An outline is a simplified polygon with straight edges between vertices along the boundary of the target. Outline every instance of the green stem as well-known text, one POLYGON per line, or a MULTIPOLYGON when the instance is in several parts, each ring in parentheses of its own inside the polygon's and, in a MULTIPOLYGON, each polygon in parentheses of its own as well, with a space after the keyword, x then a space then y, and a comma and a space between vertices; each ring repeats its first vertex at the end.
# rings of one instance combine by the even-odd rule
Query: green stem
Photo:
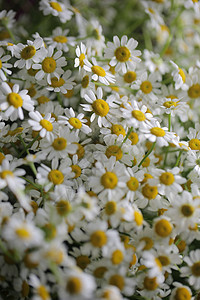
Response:
POLYGON ((170 133, 171 129, 171 114, 172 113, 168 114, 168 130, 170 133))
POLYGON ((160 57, 162 57, 165 53, 169 46, 172 40, 172 36, 173 38, 172 34, 169 34, 169 35, 165 44, 163 48, 160 53, 160 57))
POLYGON ((32 185, 39 190, 41 190, 41 185, 39 185, 33 182, 25 177, 21 176, 22 180, 23 179, 32 185))
POLYGON ((180 151, 175 164, 175 167, 179 165, 181 157, 183 150, 180 150, 180 151))
POLYGON ((57 93, 57 98, 59 103, 63 108, 63 103, 61 98, 60 93, 57 93))
POLYGON ((7 25, 7 22, 3 20, 2 19, 2 23, 8 32, 11 38, 16 45, 17 42, 11 30, 7 25))
POLYGON ((40 136, 38 132, 38 135, 26 146, 25 147, 23 151, 18 155, 18 159, 19 158, 24 154, 25 151, 26 153, 27 149, 29 149, 39 137, 40 136))
POLYGON ((128 131, 125 138, 124 139, 121 144, 120 147, 121 149, 122 146, 126 141, 130 135, 133 130, 133 125, 128 131))
POLYGON ((144 157, 140 162, 138 166, 139 168, 145 160, 151 153, 155 147, 156 143, 156 140, 152 145, 150 149, 144 157))

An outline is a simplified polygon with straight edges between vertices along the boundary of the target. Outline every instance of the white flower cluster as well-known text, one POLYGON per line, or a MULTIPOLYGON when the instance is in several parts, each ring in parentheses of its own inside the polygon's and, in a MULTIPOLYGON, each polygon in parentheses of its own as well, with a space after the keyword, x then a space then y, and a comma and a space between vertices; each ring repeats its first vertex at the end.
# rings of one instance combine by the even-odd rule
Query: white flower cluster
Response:
MULTIPOLYGON (((171 11, 171 28, 184 13, 189 21, 200 20, 200 6, 198 1, 141 1, 142 11, 149 16, 148 23, 160 36, 164 51, 158 52, 160 44, 153 49, 138 50, 140 44, 132 37, 114 35, 113 40, 106 43, 101 26, 97 19, 88 21, 67 1, 40 0, 39 8, 43 14, 56 17, 62 24, 54 29, 50 36, 42 36, 37 32, 23 42, 15 42, 11 33, 15 31, 15 14, 11 11, 0 11, 0 20, 9 34, 0 44, 0 295, 14 299, 51 300, 93 300, 152 299, 189 300, 195 297, 200 289, 200 133, 199 112, 200 90, 200 61, 191 66, 190 57, 178 59, 181 65, 177 64, 176 55, 167 57, 167 50, 173 52, 176 46, 170 44, 170 32, 163 21, 170 16, 164 11, 171 11), (76 35, 68 37, 70 23, 78 28, 76 35), (86 35, 88 26, 92 27, 92 34, 86 35)), ((190 53, 195 52, 196 43, 190 43, 190 53)), ((20 38, 20 29, 15 38, 20 38)))

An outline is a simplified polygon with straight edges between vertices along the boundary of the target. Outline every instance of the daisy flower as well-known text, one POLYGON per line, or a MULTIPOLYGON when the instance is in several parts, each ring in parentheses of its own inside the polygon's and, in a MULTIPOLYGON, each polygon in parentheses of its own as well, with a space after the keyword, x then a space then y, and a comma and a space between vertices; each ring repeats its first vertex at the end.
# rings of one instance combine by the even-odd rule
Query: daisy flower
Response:
POLYGON ((43 13, 45 16, 51 14, 54 16, 60 17, 59 18, 62 23, 66 23, 66 21, 70 20, 73 14, 74 13, 70 10, 69 9, 69 5, 66 4, 68 3, 63 3, 56 0, 52 1, 48 0, 41 0, 39 4, 39 9, 43 11, 43 13))
POLYGON ((31 119, 32 120, 28 120, 28 122, 34 131, 38 131, 40 135, 42 138, 46 137, 48 141, 49 141, 52 136, 53 138, 53 132, 52 134, 53 128, 53 123, 55 119, 51 117, 51 114, 49 113, 45 115, 47 116, 42 117, 42 115, 37 111, 33 111, 35 112, 30 112, 29 115, 31 119))
POLYGON ((96 164, 94 169, 93 167, 93 176, 89 179, 89 184, 93 191, 98 194, 98 196, 101 200, 105 201, 106 199, 111 200, 111 198, 116 197, 122 197, 124 194, 124 189, 127 176, 125 172, 125 166, 119 162, 118 161, 117 162, 115 157, 111 156, 110 158, 105 160, 106 161, 98 162, 96 164))
POLYGON ((50 91, 53 91, 57 93, 62 92, 60 93, 66 94, 68 90, 72 90, 74 85, 75 85, 74 78, 75 77, 70 77, 72 73, 71 70, 67 70, 59 79, 57 77, 53 77, 50 79, 51 83, 50 86, 47 86, 46 89, 50 91))
POLYGON ((16 12, 12 11, 14 10, 5 11, 7 10, 2 10, 0 13, 0 21, 6 22, 6 26, 7 24, 8 28, 12 28, 16 20, 15 19, 16 12))
POLYGON ((30 274, 29 279, 30 277, 29 283, 33 288, 33 292, 34 294, 32 299, 35 300, 51 300, 50 291, 50 287, 46 286, 47 285, 42 282, 45 282, 44 276, 43 276, 41 281, 35 274, 30 274))
POLYGON ((88 62, 90 61, 86 59, 85 57, 84 62, 83 68, 88 72, 92 72, 92 78, 94 81, 98 81, 98 80, 102 83, 106 85, 108 85, 115 82, 115 76, 108 72, 109 68, 108 64, 102 67, 98 65, 97 61, 93 56, 92 59, 92 63, 88 62))
POLYGON ((67 35, 69 31, 69 29, 64 29, 64 30, 60 27, 58 27, 53 30, 52 35, 53 36, 44 38, 48 46, 52 46, 53 48, 54 49, 61 50, 64 52, 68 52, 69 50, 68 44, 69 45, 74 46, 74 38, 72 37, 68 37, 67 35))
POLYGON ((79 45, 77 46, 75 51, 77 56, 75 59, 74 67, 77 68, 75 67, 79 67, 79 72, 80 72, 84 65, 84 59, 87 59, 86 50, 87 50, 85 45, 81 42, 80 47, 79 45))
POLYGON ((85 117, 83 113, 81 113, 76 116, 75 112, 74 112, 73 108, 69 108, 65 109, 65 115, 67 116, 59 116, 58 122, 59 124, 63 124, 67 125, 70 129, 73 129, 77 131, 77 132, 81 131, 86 134, 90 133, 92 130, 90 127, 83 123, 87 123, 88 121, 89 120, 83 118, 85 117))
POLYGON ((184 89, 182 90, 187 89, 187 85, 185 84, 186 80, 186 76, 185 71, 178 67, 179 66, 172 61, 170 61, 173 66, 175 70, 172 73, 173 79, 175 82, 175 88, 176 90, 181 88, 184 89))
POLYGON ((180 276, 183 277, 188 277, 188 281, 191 286, 196 290, 199 290, 200 286, 200 249, 196 249, 198 250, 192 250, 189 254, 189 256, 185 256, 183 259, 187 266, 181 268, 180 271, 180 276))
POLYGON ((23 69, 25 66, 26 69, 30 69, 34 63, 39 63, 41 59, 45 54, 45 52, 44 43, 42 38, 37 38, 33 41, 28 40, 26 45, 24 45, 20 43, 14 46, 14 50, 13 54, 18 60, 14 63, 14 67, 19 67, 17 68, 23 69))
POLYGON ((124 118, 129 126, 133 126, 135 128, 140 128, 142 124, 146 123, 149 119, 150 120, 150 122, 153 117, 151 113, 149 113, 146 106, 141 104, 134 100, 132 100, 125 103, 124 104, 124 108, 121 108, 122 114, 124 118))
POLYGON ((178 233, 182 231, 184 231, 190 228, 195 226, 199 221, 200 204, 200 200, 198 197, 194 198, 192 196, 188 191, 183 191, 181 195, 176 195, 176 196, 172 193, 169 199, 170 201, 170 206, 167 210, 166 215, 170 216, 172 223, 175 224, 175 229, 178 233))
POLYGON ((18 84, 14 84, 11 90, 10 86, 5 82, 4 81, 1 85, 2 94, 1 92, 0 97, 0 107, 3 112, 4 110, 4 113, 6 117, 10 117, 10 120, 13 121, 17 119, 18 117, 22 120, 24 119, 24 115, 23 110, 24 109, 28 111, 33 111, 34 109, 33 102, 28 94, 28 90, 23 90, 19 91, 19 86, 18 84))
POLYGON ((3 235, 5 240, 9 243, 11 247, 16 247, 19 251, 23 251, 28 248, 40 246, 43 241, 43 233, 41 229, 37 228, 33 222, 27 219, 20 219, 22 218, 21 214, 17 213, 12 215, 9 220, 6 224, 3 229, 3 235))
POLYGON ((144 176, 144 171, 142 170, 138 170, 138 167, 136 166, 132 168, 128 167, 126 171, 129 178, 128 179, 126 183, 127 188, 126 195, 126 199, 132 202, 137 198, 139 192, 139 194, 141 194, 138 190, 142 180, 143 180, 144 176))
POLYGON ((113 118, 109 112, 111 107, 116 107, 116 104, 113 103, 112 99, 108 98, 107 101, 106 101, 102 99, 103 95, 103 91, 102 88, 98 87, 95 96, 95 93, 91 90, 84 96, 85 100, 90 103, 88 104, 81 104, 81 107, 82 105, 84 111, 89 111, 93 112, 93 113, 90 118, 90 120, 92 123, 97 115, 98 119, 98 123, 99 127, 102 127, 102 125, 106 127, 110 122, 112 120, 113 122, 113 118))
POLYGON ((192 297, 192 293, 191 289, 187 286, 182 284, 182 283, 177 282, 173 282, 173 285, 176 287, 172 290, 169 300, 173 300, 182 299, 184 298, 188 300, 193 299, 192 297))
POLYGON ((176 138, 175 133, 171 132, 169 132, 167 127, 163 127, 162 129, 158 121, 156 121, 151 123, 149 122, 144 125, 143 123, 143 128, 141 128, 141 131, 148 140, 153 143, 154 142, 156 142, 160 147, 167 146, 170 144, 168 143, 172 143, 176 144, 176 138))
POLYGON ((45 49, 45 53, 42 58, 43 59, 41 63, 37 63, 32 65, 32 68, 39 71, 35 74, 36 81, 40 81, 44 78, 47 82, 50 86, 51 84, 51 77, 55 77, 59 80, 61 74, 65 73, 64 72, 62 68, 63 67, 67 65, 66 59, 62 55, 62 51, 60 50, 54 53, 53 47, 50 46, 48 49, 45 49))
POLYGON ((13 74, 12 73, 12 71, 7 68, 12 68, 12 64, 6 62, 12 57, 9 55, 7 55, 3 56, 5 52, 4 52, 3 48, 0 48, 0 78, 2 81, 6 81, 7 79, 5 73, 9 75, 13 74))
POLYGON ((77 149, 77 145, 74 143, 78 142, 78 138, 76 134, 70 132, 70 129, 66 127, 60 127, 57 132, 54 136, 50 136, 50 140, 44 139, 40 142, 41 150, 42 148, 41 153, 42 153, 46 154, 47 158, 47 159, 51 160, 54 158, 59 159, 68 157, 68 154, 75 154, 77 149))
POLYGON ((116 73, 122 70, 123 73, 125 73, 129 70, 132 70, 136 64, 137 64, 142 60, 137 56, 141 56, 141 51, 137 50, 133 50, 137 47, 138 43, 138 42, 132 38, 128 40, 128 37, 124 35, 121 39, 121 40, 116 36, 113 37, 113 44, 112 42, 108 42, 107 44, 107 48, 105 50, 105 58, 111 59, 110 63, 109 63, 112 67, 115 66, 116 73))

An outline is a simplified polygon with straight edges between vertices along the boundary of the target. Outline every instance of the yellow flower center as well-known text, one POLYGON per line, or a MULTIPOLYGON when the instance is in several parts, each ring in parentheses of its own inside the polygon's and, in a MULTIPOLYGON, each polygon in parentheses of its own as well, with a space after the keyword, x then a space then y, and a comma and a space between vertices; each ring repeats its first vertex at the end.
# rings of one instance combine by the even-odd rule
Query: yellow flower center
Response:
POLYGON ((195 138, 193 140, 192 138, 189 142, 189 146, 191 149, 192 150, 200 150, 200 140, 195 138))
POLYGON ((112 201, 108 201, 105 206, 105 211, 107 215, 111 215, 115 213, 117 209, 117 205, 116 202, 112 201))
POLYGON ((188 89, 188 96, 191 98, 196 98, 200 97, 200 84, 197 83, 193 85, 188 89))
POLYGON ((52 131, 53 130, 53 126, 51 122, 47 120, 43 119, 40 121, 40 125, 48 131, 52 131))
POLYGON ((114 156, 116 157, 116 160, 120 160, 122 158, 123 154, 123 153, 120 147, 116 145, 111 145, 113 146, 109 146, 106 150, 105 155, 106 153, 107 158, 111 158, 109 157, 114 156))
POLYGON ((72 172, 76 173, 75 174, 74 178, 77 178, 81 176, 81 168, 77 165, 71 165, 72 171, 72 172))
POLYGON ((78 148, 76 152, 77 156, 78 154, 78 159, 80 159, 84 157, 85 151, 84 147, 80 144, 78 143, 73 143, 76 144, 78 148))
POLYGON ((178 243, 177 248, 178 248, 180 253, 182 253, 185 249, 187 244, 186 243, 184 240, 182 240, 178 243))
POLYGON ((91 242, 91 244, 95 247, 101 248, 102 247, 107 243, 107 237, 104 231, 98 230, 94 232, 93 232, 90 238, 91 242))
POLYGON ((85 269, 90 262, 90 258, 89 260, 88 256, 84 255, 81 255, 76 258, 76 262, 77 266, 81 268, 83 270, 85 269))
POLYGON ((89 84, 89 76, 87 75, 85 76, 84 76, 81 82, 81 84, 83 88, 87 88, 89 84))
POLYGON ((46 224, 42 227, 43 231, 44 229, 45 237, 47 240, 51 240, 51 239, 55 238, 57 231, 55 225, 51 224, 52 223, 48 223, 46 224))
POLYGON ((56 67, 56 61, 51 57, 46 57, 42 62, 42 68, 45 73, 51 73, 55 71, 56 67))
POLYGON ((46 300, 50 299, 50 296, 46 288, 44 287, 46 286, 40 285, 41 286, 37 287, 37 292, 39 296, 40 296, 42 300, 46 300))
POLYGON ((1 166, 2 162, 5 158, 4 154, 1 152, 0 153, 0 164, 1 166))
POLYGON ((197 277, 199 277, 200 275, 200 262, 197 262, 193 264, 191 268, 192 274, 197 277))
POLYGON ((51 80, 51 86, 54 87, 54 88, 63 86, 65 82, 63 78, 59 78, 59 79, 55 77, 52 77, 51 80))
POLYGON ((131 54, 128 48, 124 46, 122 46, 118 47, 115 51, 115 55, 116 59, 120 62, 125 62, 129 60, 131 55, 131 54))
POLYGON ((121 250, 117 249, 118 250, 115 250, 112 254, 111 260, 114 265, 120 264, 123 260, 124 258, 123 252, 121 250))
POLYGON ((67 145, 67 141, 66 139, 61 137, 62 138, 57 138, 53 141, 52 146, 56 151, 61 151, 65 149, 67 145))
POLYGON ((13 172, 9 170, 5 170, 1 172, 0 175, 2 179, 4 179, 9 176, 14 176, 13 172))
POLYGON ((157 289, 158 285, 157 280, 156 282, 156 277, 150 278, 146 276, 144 279, 144 287, 146 290, 153 291, 157 289))
POLYGON ((92 68, 92 72, 101 77, 105 77, 106 75, 106 74, 105 70, 101 67, 96 65, 97 66, 92 66, 91 70, 92 68))
POLYGON ((46 257, 52 261, 54 263, 58 265, 59 265, 63 262, 64 256, 64 254, 62 250, 57 249, 53 249, 46 252, 46 257))
POLYGON ((79 57, 79 64, 82 68, 84 65, 85 54, 83 53, 81 53, 79 57))
POLYGON ((31 235, 30 234, 30 233, 27 229, 23 228, 19 228, 15 230, 16 233, 18 237, 24 240, 29 239, 31 235))
POLYGON ((45 96, 41 96, 37 98, 37 100, 39 104, 43 104, 48 102, 51 100, 47 97, 45 96))
POLYGON ((31 67, 28 71, 27 69, 27 72, 29 75, 34 77, 38 71, 39 70, 36 70, 31 67))
POLYGON ((55 2, 50 2, 50 6, 54 9, 59 12, 62 12, 62 9, 59 3, 55 2))
POLYGON ((184 84, 186 80, 186 77, 184 72, 180 67, 179 69, 179 74, 181 77, 183 81, 184 84))
POLYGON ((35 55, 36 51, 35 47, 33 46, 26 46, 23 50, 22 48, 21 54, 21 58, 27 60, 31 58, 35 55))
POLYGON ((146 173, 144 175, 144 180, 143 178, 142 184, 147 182, 149 178, 150 179, 154 177, 150 174, 146 173))
POLYGON ((138 226, 141 226, 143 222, 143 216, 139 211, 135 211, 134 214, 135 221, 138 226))
POLYGON ((71 98, 74 94, 74 90, 73 89, 71 90, 67 90, 67 93, 65 94, 63 94, 65 98, 71 98))
POLYGON ((124 77, 124 81, 128 83, 131 83, 136 80, 137 76, 137 74, 133 71, 127 71, 129 72, 125 73, 123 77, 124 77))
POLYGON ((2 67, 2 61, 0 59, 0 70, 2 67))
POLYGON ((153 246, 153 240, 151 238, 147 237, 144 237, 140 239, 140 241, 144 241, 145 243, 145 245, 142 250, 150 250, 153 246))
POLYGON ((142 164, 143 167, 148 167, 150 165, 150 161, 151 162, 149 157, 146 157, 142 164))
POLYGON ((50 180, 54 185, 58 185, 63 183, 64 179, 64 176, 62 172, 58 170, 51 170, 48 175, 49 182, 50 180))
POLYGON ((133 146, 134 145, 137 144, 139 139, 138 136, 139 135, 135 132, 131 132, 128 138, 131 142, 133 146))
POLYGON ((110 189, 114 189, 116 186, 118 182, 118 179, 115 173, 111 172, 107 171, 109 172, 107 172, 101 176, 101 184, 105 187, 103 188, 110 189))
POLYGON ((172 227, 171 223, 167 220, 166 219, 162 219, 158 221, 157 221, 155 225, 155 231, 159 236, 164 238, 170 235, 172 231, 172 227))
POLYGON ((21 292, 23 297, 28 297, 30 289, 28 284, 24 279, 22 283, 22 288, 21 292))
POLYGON ((169 185, 173 184, 174 180, 174 175, 172 173, 168 172, 163 172, 165 173, 162 173, 159 179, 161 180, 159 181, 165 185, 169 185))
POLYGON ((166 256, 159 256, 158 258, 162 266, 166 266, 170 264, 170 261, 168 257, 166 256))
POLYGON ((144 121, 146 118, 143 112, 142 112, 138 110, 133 110, 132 112, 132 116, 139 121, 144 121))
POLYGON ((23 100, 19 94, 12 92, 11 93, 7 95, 7 101, 8 103, 16 108, 22 107, 23 103, 23 100))
POLYGON ((71 118, 68 120, 71 126, 72 126, 76 129, 80 129, 82 127, 82 123, 81 122, 78 118, 72 118, 74 117, 71 118))
POLYGON ((105 273, 107 270, 107 268, 103 266, 101 267, 99 267, 95 269, 93 273, 94 277, 99 278, 103 278, 105 273))
POLYGON ((60 216, 64 216, 68 214, 71 210, 71 205, 69 201, 65 200, 61 200, 57 202, 56 205, 56 209, 58 213, 60 216))
POLYGON ((178 287, 180 288, 177 288, 175 295, 175 300, 189 300, 191 299, 191 295, 190 291, 186 288, 182 287, 178 287))
POLYGON ((176 107, 177 106, 177 102, 171 101, 167 101, 162 104, 167 108, 169 108, 173 106, 176 107))
POLYGON ((109 106, 107 102, 102 99, 99 99, 95 100, 92 104, 93 112, 94 110, 95 114, 99 115, 99 116, 103 117, 107 115, 109 111, 109 106))
POLYGON ((28 88, 28 94, 32 99, 36 94, 37 92, 33 84, 32 84, 30 88, 28 88))
POLYGON ((141 91, 145 94, 149 94, 152 90, 152 85, 150 81, 145 81, 141 83, 140 87, 141 91))
POLYGON ((125 285, 123 276, 116 274, 114 275, 112 275, 109 280, 109 284, 113 285, 119 288, 119 290, 120 290, 122 291, 124 287, 124 285, 125 285))
POLYGON ((57 36, 53 38, 54 41, 58 43, 66 43, 67 41, 67 37, 60 35, 61 36, 57 36))
POLYGON ((13 136, 14 136, 22 132, 23 131, 23 127, 17 127, 17 128, 13 130, 9 130, 6 136, 8 135, 13 136))
POLYGON ((122 125, 117 124, 113 124, 111 128, 111 132, 112 134, 116 134, 118 137, 121 133, 124 137, 126 134, 125 130, 122 125))
POLYGON ((165 132, 162 128, 158 127, 152 127, 154 128, 150 128, 152 129, 150 130, 152 134, 158 137, 162 137, 165 136, 165 132))
POLYGON ((130 177, 129 181, 126 183, 128 188, 130 189, 128 190, 135 191, 138 189, 139 185, 139 180, 138 182, 137 178, 133 177, 130 177))
POLYGON ((145 197, 149 200, 150 200, 154 199, 157 196, 158 192, 157 186, 151 186, 148 184, 146 184, 142 189, 142 193, 144 197, 145 197))
POLYGON ((181 208, 181 212, 185 217, 189 217, 192 216, 195 210, 193 206, 189 204, 184 204, 186 205, 182 205, 181 208))

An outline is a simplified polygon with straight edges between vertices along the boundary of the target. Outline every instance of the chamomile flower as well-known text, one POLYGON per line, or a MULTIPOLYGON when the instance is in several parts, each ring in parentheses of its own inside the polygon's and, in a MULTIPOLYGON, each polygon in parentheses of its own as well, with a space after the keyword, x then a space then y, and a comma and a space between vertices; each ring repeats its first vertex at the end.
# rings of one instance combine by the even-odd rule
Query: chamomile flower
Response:
POLYGON ((12 73, 12 71, 7 68, 12 68, 12 64, 6 62, 12 57, 9 55, 2 56, 5 54, 5 53, 3 49, 4 48, 0 48, 0 78, 2 81, 6 81, 7 80, 6 75, 6 74, 11 75, 12 73))
POLYGON ((185 71, 178 67, 177 63, 176 65, 172 60, 171 63, 175 69, 172 73, 173 79, 175 82, 175 88, 176 90, 180 88, 185 89, 187 89, 187 87, 185 83, 186 81, 186 76, 185 71))
POLYGON ((51 77, 55 77, 59 80, 61 74, 65 73, 64 72, 62 68, 63 67, 67 65, 66 59, 62 55, 62 51, 60 50, 54 53, 54 51, 53 47, 49 46, 49 48, 45 49, 45 53, 42 57, 42 59, 41 63, 36 63, 32 65, 32 68, 39 71, 35 74, 35 77, 37 81, 42 81, 40 80, 45 79, 50 86, 51 84, 51 77))
POLYGON ((182 300, 180 299, 185 298, 187 300, 193 299, 192 297, 192 293, 191 289, 187 286, 182 284, 182 283, 177 282, 173 282, 173 284, 175 287, 172 291, 169 299, 172 300, 182 300))
POLYGON ((14 64, 14 67, 19 67, 17 68, 23 69, 25 66, 26 69, 30 69, 34 63, 39 63, 41 59, 45 54, 45 49, 43 45, 43 43, 44 43, 42 38, 37 38, 33 41, 28 40, 26 45, 24 45, 20 43, 14 46, 14 53, 13 51, 14 56, 18 59, 14 64))
POLYGON ((72 90, 74 85, 75 85, 74 78, 75 77, 71 77, 72 72, 69 70, 67 70, 59 79, 56 77, 51 77, 50 81, 51 81, 50 87, 49 85, 47 88, 47 90, 56 92, 57 93, 62 92, 60 93, 66 94, 68 90, 72 90))
POLYGON ((134 166, 136 167, 131 168, 127 168, 128 179, 126 183, 127 188, 126 195, 126 199, 132 202, 137 198, 139 192, 139 195, 141 195, 139 191, 139 187, 144 177, 144 171, 142 170, 138 170, 138 167, 134 166))
POLYGON ((106 85, 108 85, 115 82, 115 76, 108 72, 109 68, 109 66, 107 65, 101 67, 97 62, 97 61, 93 56, 92 59, 92 63, 90 63, 88 59, 86 59, 84 60, 84 64, 83 68, 88 72, 92 72, 92 78, 94 81, 98 81, 98 80, 102 83, 106 85))
POLYGON ((107 101, 103 100, 103 91, 101 87, 97 88, 96 95, 95 94, 92 90, 89 90, 89 91, 84 97, 87 102, 89 102, 89 104, 81 104, 81 107, 82 105, 84 111, 89 111, 93 112, 93 113, 90 118, 90 120, 92 123, 97 115, 98 121, 99 128, 100 127, 102 127, 102 125, 106 127, 110 122, 113 118, 111 114, 109 112, 112 107, 116 107, 116 104, 113 103, 112 99, 109 99, 108 97, 107 101))
POLYGON ((181 195, 176 195, 176 197, 172 194, 171 193, 170 200, 170 206, 167 210, 166 215, 170 216, 172 223, 176 226, 175 230, 179 233, 179 232, 184 231, 195 226, 199 221, 200 200, 198 197, 193 199, 192 194, 187 191, 183 191, 181 195))
POLYGON ((167 146, 170 144, 168 143, 172 143, 176 144, 176 138, 175 133, 171 132, 169 132, 167 127, 163 127, 162 129, 158 121, 156 121, 151 123, 149 122, 144 125, 143 124, 143 128, 141 128, 141 131, 147 139, 151 142, 156 142, 160 147, 167 146))
POLYGON ((189 256, 185 256, 183 259, 185 263, 186 261, 187 266, 183 267, 180 270, 181 274, 181 277, 188 277, 188 281, 191 286, 196 290, 198 290, 200 287, 200 249, 196 249, 198 250, 192 250, 189 254, 189 256))
POLYGON ((78 140, 78 137, 67 128, 61 127, 63 128, 59 128, 57 134, 56 134, 52 137, 51 135, 49 140, 45 139, 44 139, 40 142, 41 150, 42 148, 41 153, 45 153, 48 159, 50 160, 54 158, 58 159, 63 158, 64 158, 70 154, 75 154, 75 153, 77 149, 77 145, 75 144, 78 140))
POLYGON ((21 90, 21 92, 18 84, 13 85, 12 89, 5 81, 1 85, 1 89, 2 93, 0 95, 0 109, 6 112, 4 112, 6 117, 10 117, 10 120, 13 121, 17 119, 19 117, 21 120, 24 119, 24 115, 23 110, 24 109, 28 111, 33 111, 34 109, 33 105, 34 103, 28 94, 28 90, 21 90))
POLYGON ((66 29, 64 30, 60 27, 58 27, 53 30, 52 35, 53 36, 44 38, 48 46, 52 46, 54 49, 61 50, 64 52, 68 52, 69 51, 69 47, 67 46, 69 45, 73 46, 74 44, 74 39, 73 37, 69 37, 67 36, 69 31, 69 29, 66 29))
POLYGON ((132 70, 136 64, 137 64, 141 61, 139 57, 142 53, 138 50, 135 50, 138 44, 138 42, 132 38, 128 40, 128 37, 124 35, 121 39, 121 42, 117 35, 113 37, 113 43, 109 42, 107 43, 107 47, 105 50, 105 58, 111 59, 110 64, 111 66, 115 66, 115 70, 118 72, 122 70, 123 73, 125 73, 129 70, 132 70))
POLYGON ((30 279, 29 283, 33 288, 33 292, 34 294, 33 299, 36 300, 51 300, 50 291, 50 287, 46 285, 46 283, 44 277, 43 277, 41 281, 35 274, 30 274, 30 279))
POLYGON ((50 140, 50 137, 53 137, 53 132, 52 134, 53 128, 53 123, 55 119, 51 117, 51 115, 50 113, 43 117, 42 116, 38 111, 34 111, 29 113, 30 118, 31 118, 28 122, 34 131, 38 131, 40 135, 40 137, 44 138, 45 137, 48 139, 46 140, 50 140))
POLYGON ((70 129, 73 129, 77 131, 77 132, 81 131, 86 134, 90 133, 92 130, 90 127, 85 124, 86 122, 87 124, 87 119, 84 119, 84 117, 85 117, 83 113, 81 113, 76 116, 75 112, 74 112, 73 108, 69 108, 71 109, 65 109, 65 116, 60 116, 58 120, 58 123, 67 125, 70 129))
POLYGON ((73 14, 74 13, 70 10, 69 9, 70 6, 66 3, 62 3, 62 2, 56 0, 52 1, 48 0, 41 0, 39 4, 39 9, 42 10, 42 11, 45 16, 51 14, 58 17, 62 23, 64 23, 69 20, 70 20, 73 14))
POLYGON ((74 67, 76 67, 74 68, 79 67, 79 72, 80 72, 84 65, 84 59, 87 59, 86 50, 87 50, 85 45, 81 42, 80 47, 79 45, 77 46, 75 51, 76 51, 77 58, 76 56, 75 61, 74 67))

